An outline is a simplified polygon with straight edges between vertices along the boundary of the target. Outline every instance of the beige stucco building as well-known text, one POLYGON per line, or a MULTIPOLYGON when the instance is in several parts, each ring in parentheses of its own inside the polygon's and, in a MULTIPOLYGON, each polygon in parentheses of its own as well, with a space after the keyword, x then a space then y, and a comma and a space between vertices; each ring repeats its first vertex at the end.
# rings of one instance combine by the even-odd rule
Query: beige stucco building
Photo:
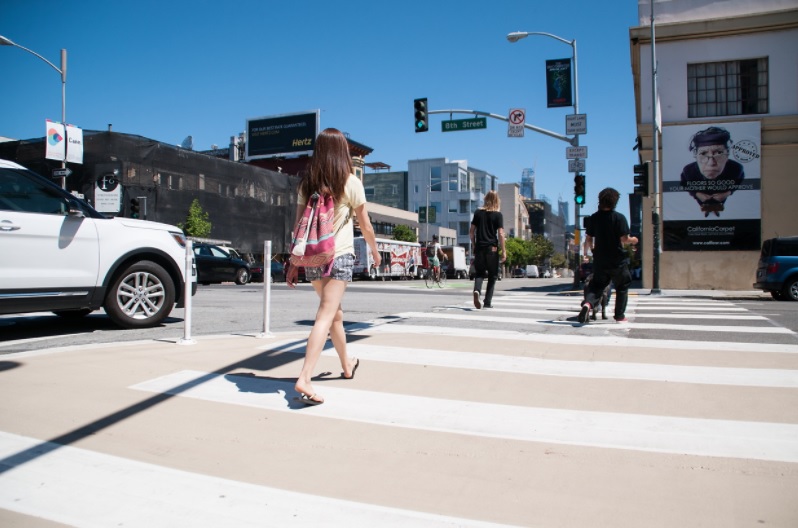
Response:
POLYGON ((651 195, 643 200, 643 287, 655 287, 652 210, 659 213, 661 247, 658 286, 663 289, 752 289, 761 242, 775 236, 798 235, 798 208, 794 202, 798 192, 798 44, 798 0, 766 0, 751 1, 674 0, 654 3, 656 71, 659 113, 655 113, 652 62, 651 4, 648 0, 639 1, 639 26, 629 30, 641 162, 653 161, 655 115, 659 116, 661 134, 657 136, 658 165, 649 164, 651 195), (725 187, 694 170, 726 161, 721 178, 730 185, 725 187), (700 139, 709 137, 724 145, 713 147, 700 139))

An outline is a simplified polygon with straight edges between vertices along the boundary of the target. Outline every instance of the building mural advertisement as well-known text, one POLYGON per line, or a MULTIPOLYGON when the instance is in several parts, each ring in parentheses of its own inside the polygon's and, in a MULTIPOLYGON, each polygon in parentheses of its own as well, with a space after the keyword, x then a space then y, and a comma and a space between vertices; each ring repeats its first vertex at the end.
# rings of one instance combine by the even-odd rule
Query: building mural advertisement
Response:
POLYGON ((760 250, 761 218, 760 184, 761 180, 761 140, 760 121, 704 124, 665 127, 663 131, 662 197, 663 215, 663 250, 668 251, 723 251, 760 250))

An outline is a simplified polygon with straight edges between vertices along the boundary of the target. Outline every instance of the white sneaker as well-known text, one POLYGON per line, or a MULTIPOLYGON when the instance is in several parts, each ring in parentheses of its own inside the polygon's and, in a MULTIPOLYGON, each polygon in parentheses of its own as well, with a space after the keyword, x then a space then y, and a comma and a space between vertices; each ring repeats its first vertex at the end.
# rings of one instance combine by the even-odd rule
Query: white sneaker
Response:
POLYGON ((477 309, 481 309, 482 307, 482 303, 480 298, 481 296, 479 291, 473 291, 473 299, 474 305, 477 309))

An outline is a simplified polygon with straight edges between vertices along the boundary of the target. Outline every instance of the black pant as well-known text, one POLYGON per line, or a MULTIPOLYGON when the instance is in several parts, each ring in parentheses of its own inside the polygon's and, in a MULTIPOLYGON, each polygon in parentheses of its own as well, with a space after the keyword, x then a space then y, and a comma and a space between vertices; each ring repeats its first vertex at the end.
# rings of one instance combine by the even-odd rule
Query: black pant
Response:
POLYGON ((484 278, 486 271, 488 274, 488 282, 484 302, 485 305, 490 306, 492 299, 496 282, 498 278, 499 264, 499 255, 497 247, 492 246, 486 247, 477 247, 475 250, 475 257, 474 261, 475 271, 475 280, 474 291, 481 292, 484 278))
POLYGON ((586 290, 585 297, 585 301, 594 307, 599 303, 604 289, 610 282, 614 283, 616 292, 615 309, 615 319, 620 319, 624 318, 628 299, 628 292, 632 279, 627 264, 623 263, 620 267, 607 269, 595 267, 593 272, 593 276, 586 290))

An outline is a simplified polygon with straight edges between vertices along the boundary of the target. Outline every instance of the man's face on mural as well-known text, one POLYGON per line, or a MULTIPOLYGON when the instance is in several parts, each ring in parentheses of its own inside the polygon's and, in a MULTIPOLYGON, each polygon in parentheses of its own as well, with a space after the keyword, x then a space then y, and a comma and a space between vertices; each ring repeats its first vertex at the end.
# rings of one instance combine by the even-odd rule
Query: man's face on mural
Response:
POLYGON ((709 179, 715 179, 720 175, 724 168, 728 159, 728 150, 725 145, 708 145, 697 148, 696 153, 696 158, 700 172, 705 177, 709 179))

